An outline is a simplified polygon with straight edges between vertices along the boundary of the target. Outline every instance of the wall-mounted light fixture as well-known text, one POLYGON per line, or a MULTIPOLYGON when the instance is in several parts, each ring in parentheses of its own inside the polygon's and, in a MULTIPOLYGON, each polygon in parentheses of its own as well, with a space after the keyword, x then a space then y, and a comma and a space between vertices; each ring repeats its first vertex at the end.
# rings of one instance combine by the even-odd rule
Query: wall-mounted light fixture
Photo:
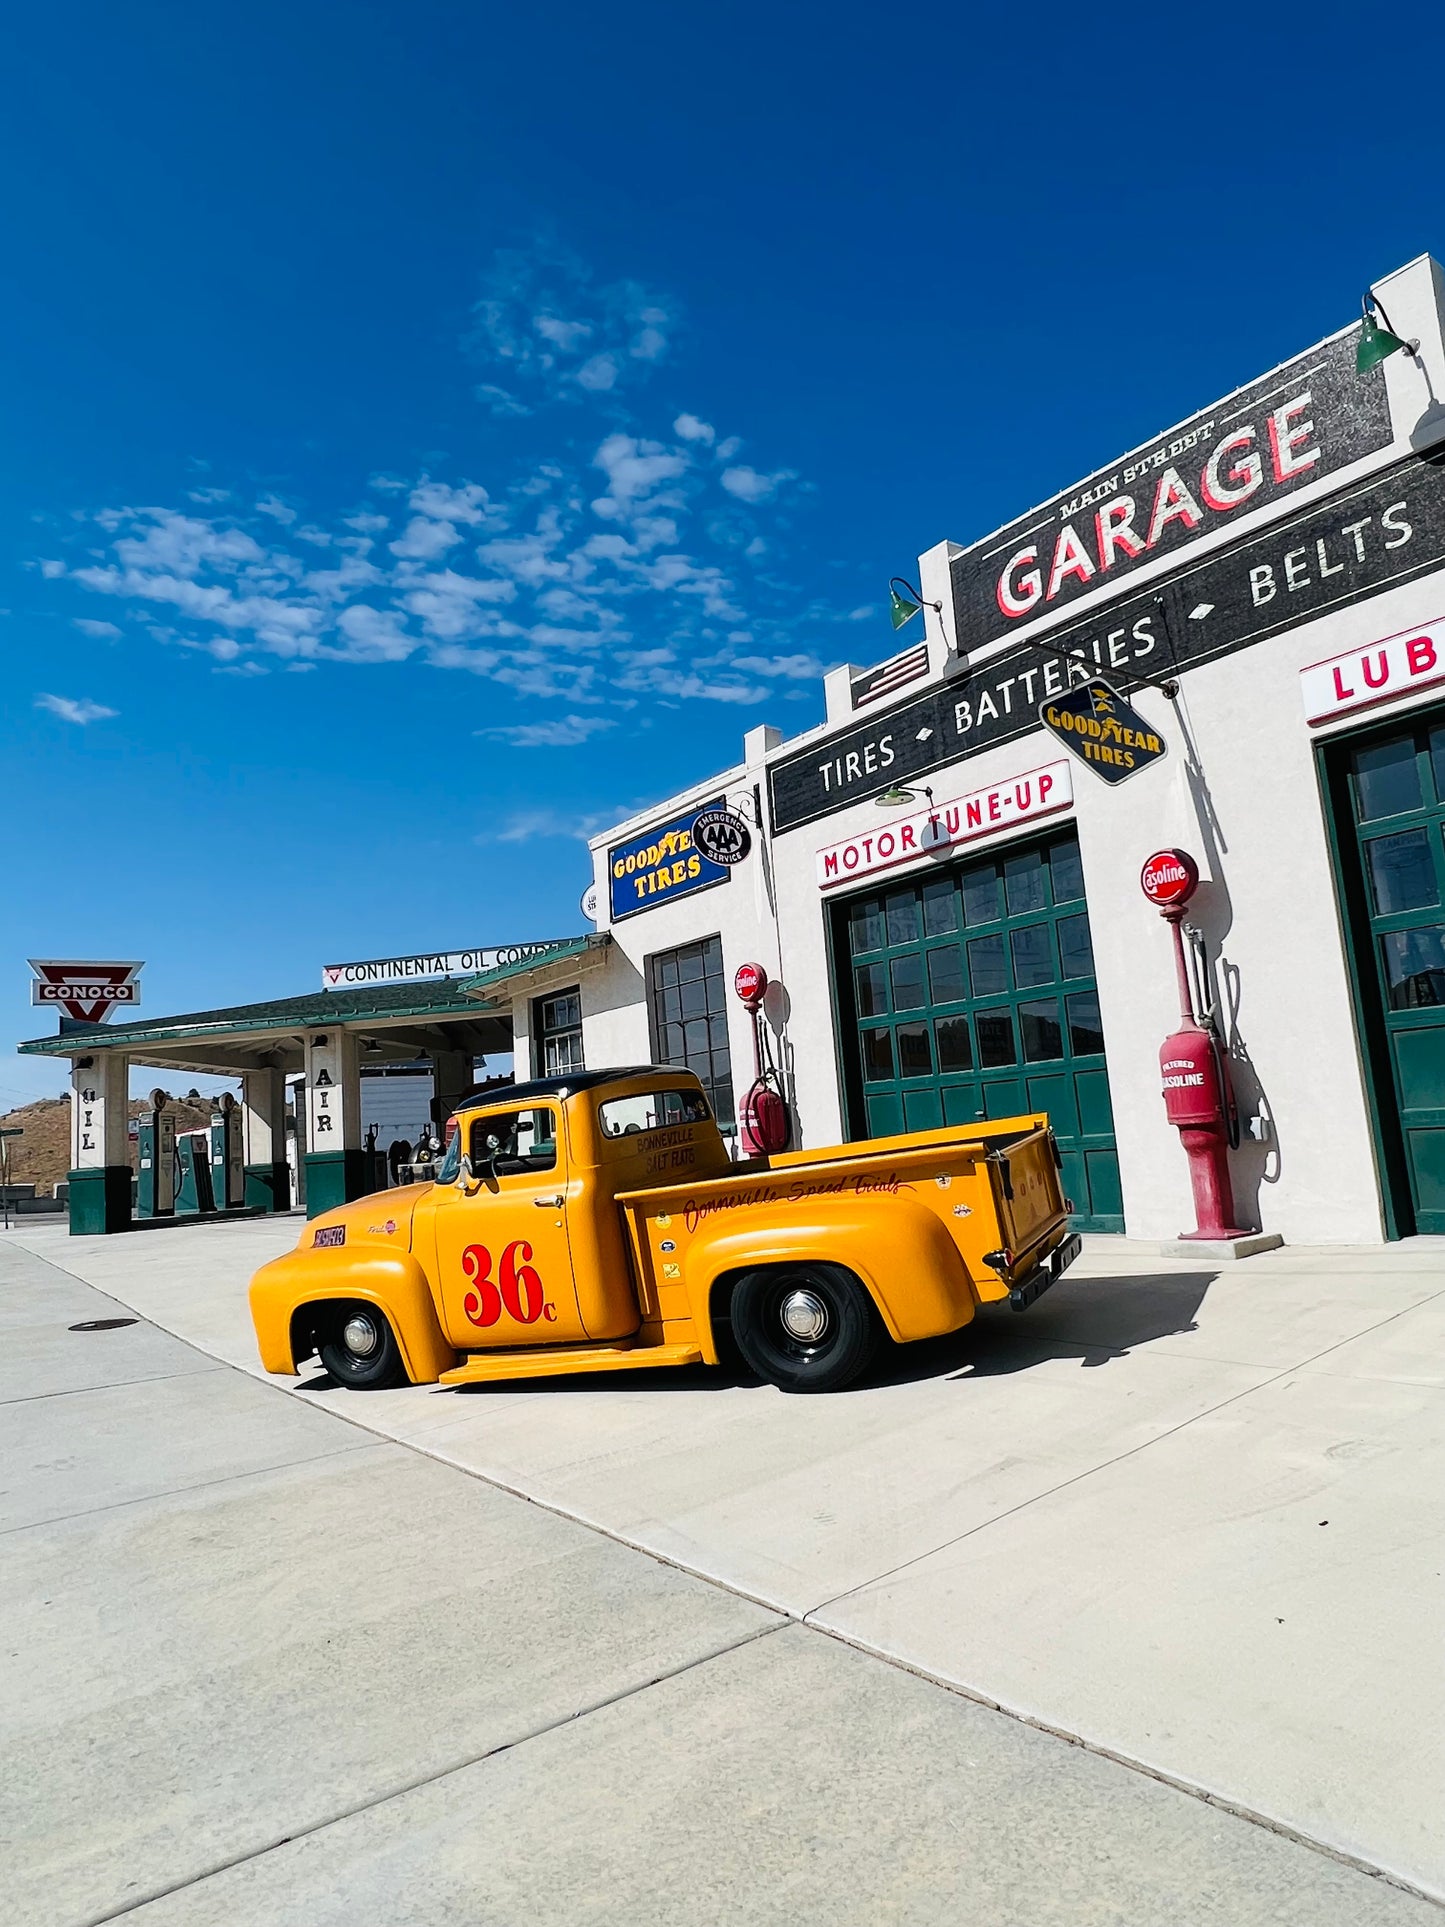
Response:
POLYGON ((925 797, 931 807, 933 803, 933 793, 930 787, 922 785, 911 787, 894 784, 873 799, 875 806, 889 808, 903 806, 917 802, 920 797, 925 797))
POLYGON ((925 602, 920 591, 916 590, 904 578, 894 577, 889 581, 889 610, 892 629, 898 631, 925 607, 932 608, 941 618, 942 602, 925 602))
POLYGON ((1372 288, 1362 296, 1362 318, 1356 356, 1357 373, 1362 376, 1370 372, 1397 351, 1403 350, 1412 356, 1417 355, 1420 345, 1419 338, 1404 339, 1392 330, 1387 313, 1372 288))

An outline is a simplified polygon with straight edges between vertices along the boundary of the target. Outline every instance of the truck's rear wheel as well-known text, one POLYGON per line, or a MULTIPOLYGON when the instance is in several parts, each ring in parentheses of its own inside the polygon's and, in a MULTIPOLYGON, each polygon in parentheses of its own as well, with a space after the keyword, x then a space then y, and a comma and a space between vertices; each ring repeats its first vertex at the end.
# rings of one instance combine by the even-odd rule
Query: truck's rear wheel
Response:
POLYGON ((767 1267, 749 1272, 738 1280, 731 1305, 734 1337, 748 1365, 763 1378, 789 1393, 836 1391, 852 1383, 869 1367, 878 1347, 880 1326, 876 1309, 861 1282, 845 1268, 825 1263, 767 1267))
POLYGON ((362 1301, 350 1301, 328 1307, 326 1322, 318 1334, 318 1353, 325 1370, 340 1383, 355 1389, 372 1389, 405 1382, 407 1377, 403 1360, 389 1321, 376 1306, 362 1301))

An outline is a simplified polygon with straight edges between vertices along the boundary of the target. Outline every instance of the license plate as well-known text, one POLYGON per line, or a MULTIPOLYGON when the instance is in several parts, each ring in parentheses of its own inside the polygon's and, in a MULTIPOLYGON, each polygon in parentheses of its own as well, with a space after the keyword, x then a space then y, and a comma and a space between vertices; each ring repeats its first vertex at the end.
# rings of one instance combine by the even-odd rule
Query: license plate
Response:
POLYGON ((1055 1279, 1068 1269, 1079 1256, 1082 1249, 1081 1235, 1075 1234, 1068 1237, 1052 1254, 1052 1267, 1055 1279))

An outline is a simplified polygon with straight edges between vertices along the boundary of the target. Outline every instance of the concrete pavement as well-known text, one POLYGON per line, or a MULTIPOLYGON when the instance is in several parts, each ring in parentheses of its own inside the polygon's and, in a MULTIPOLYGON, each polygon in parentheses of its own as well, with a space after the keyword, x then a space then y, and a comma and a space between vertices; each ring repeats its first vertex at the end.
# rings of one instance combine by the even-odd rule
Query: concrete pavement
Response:
MULTIPOLYGON (((365 1397, 324 1389, 254 1396, 332 1425, 321 1405, 753 1597, 737 1609, 823 1628, 1439 1894, 1443 1891, 1438 1499, 1445 1414, 1440 1344, 1445 1288, 1438 1248, 1272 1254, 1220 1271, 1100 1241, 1077 1272, 1022 1320, 1005 1313, 954 1340, 900 1354, 883 1382, 832 1400, 796 1400, 706 1373, 449 1392, 418 1387, 365 1397)), ((225 1359, 257 1372, 243 1289, 254 1265, 295 1239, 297 1224, 257 1222, 72 1242, 51 1226, 26 1226, 22 1241, 225 1359)), ((808 1726, 806 1707, 833 1703, 816 1680, 796 1701, 777 1680, 753 1692, 764 1650, 827 1651, 829 1663, 862 1669, 835 1698, 899 1693, 904 1676, 796 1626, 766 1633, 756 1655, 727 1644, 695 1664, 687 1690, 741 1694, 737 1747, 778 1795, 768 1768, 810 1733, 798 1770, 847 1808, 830 1766, 843 1737, 808 1726)), ((1060 1868, 1024 1913, 983 1912, 982 1919, 1207 1919, 1200 1909, 1136 1895, 1123 1913, 1052 1912, 1060 1868)), ((416 1791, 388 1864, 418 1868, 416 1839, 453 1836, 443 1796, 416 1791)), ((262 1863, 246 1859, 217 1918, 243 1919, 255 1881, 257 1919, 286 1919, 262 1863)), ((604 1759, 633 1744, 629 1722, 653 1717, 628 1697, 589 1730, 604 1759)), ((1031 1771, 1090 1757, 1012 1720, 997 1725, 1046 1749, 1031 1771)), ((504 1802, 526 1795, 490 1760, 465 1770, 504 1802)), ((1185 1803, 1235 1843, 1269 1837, 1198 1802, 1185 1803)), ((858 1919, 933 1919, 876 1893, 858 1919)), ((646 1906, 615 1868, 634 1909, 556 1917, 650 1919, 646 1906)), ((192 1358, 176 1400, 220 1382, 192 1358)), ((1388 1889, 1367 1882, 1351 1918, 1372 1919, 1388 1889)), ((912 1772, 887 1744, 887 1715, 876 1738, 899 1788, 912 1772)), ((945 1694, 949 1722, 999 1717, 945 1694)), ((1047 1823, 1078 1858, 1081 1838, 1052 1806, 1047 1823)), ((605 1846, 590 1830, 567 1849, 579 1867, 605 1846)), ((265 1859, 308 1865, 322 1847, 297 1844, 265 1859)), ((1219 1919, 1287 1919, 1236 1901, 1219 1919)), ((839 1895, 872 1891, 855 1866, 839 1895)), ((822 1808, 808 1807, 822 1843, 831 1839, 822 1808)), ((540 1836, 522 1827, 519 1867, 540 1836)), ((1185 1797, 1126 1773, 1170 1802, 1185 1797)))

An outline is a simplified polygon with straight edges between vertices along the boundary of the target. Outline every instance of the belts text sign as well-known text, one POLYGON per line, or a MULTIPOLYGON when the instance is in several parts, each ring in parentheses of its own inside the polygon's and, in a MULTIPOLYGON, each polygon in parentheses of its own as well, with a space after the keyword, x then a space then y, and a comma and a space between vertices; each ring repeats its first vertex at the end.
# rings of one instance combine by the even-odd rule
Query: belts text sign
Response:
POLYGON ((1301 687, 1308 722, 1319 723, 1445 681, 1445 619, 1416 628, 1310 666, 1301 671, 1301 687))
POLYGON ((1223 656, 1445 566, 1445 465, 1413 456, 1325 502, 1304 509, 1087 619, 1081 619, 888 712, 771 764, 768 777, 775 829, 782 832, 1039 727, 1037 707, 1103 671, 1127 678, 1132 667, 1157 679, 1223 656))
POLYGON ((725 799, 720 796, 699 807, 695 807, 610 849, 608 856, 611 914, 614 921, 728 879, 729 869, 704 854, 694 845, 693 823, 707 813, 725 811, 725 799))
POLYGON ((816 854, 816 876, 822 889, 914 861, 934 851, 1006 832, 1018 825, 1069 807, 1073 800, 1070 765, 1064 759, 1005 782, 966 795, 826 847, 816 854))
POLYGON ((1134 708, 1104 679, 1095 677, 1055 701, 1046 701, 1039 710, 1039 720, 1104 782, 1114 786, 1166 756, 1166 742, 1134 708))
POLYGON ((92 962, 33 960, 29 962, 34 975, 31 987, 31 1005, 51 1007, 78 1022, 103 1022, 116 1005, 135 1006, 140 1002, 138 975, 144 965, 139 962, 92 962))
POLYGON ((1071 600, 1124 580, 1149 562, 1192 543, 1236 517, 1319 483, 1354 460, 1389 447, 1393 433, 1381 370, 1362 378, 1355 370, 1356 334, 1322 344, 1067 491, 955 558, 950 567, 959 646, 969 651, 1067 607, 1071 600))
POLYGON ((413 980, 472 976, 498 968, 542 959, 572 940, 562 939, 503 946, 483 947, 447 953, 422 953, 323 966, 323 989, 339 990, 369 986, 398 984, 413 980))

